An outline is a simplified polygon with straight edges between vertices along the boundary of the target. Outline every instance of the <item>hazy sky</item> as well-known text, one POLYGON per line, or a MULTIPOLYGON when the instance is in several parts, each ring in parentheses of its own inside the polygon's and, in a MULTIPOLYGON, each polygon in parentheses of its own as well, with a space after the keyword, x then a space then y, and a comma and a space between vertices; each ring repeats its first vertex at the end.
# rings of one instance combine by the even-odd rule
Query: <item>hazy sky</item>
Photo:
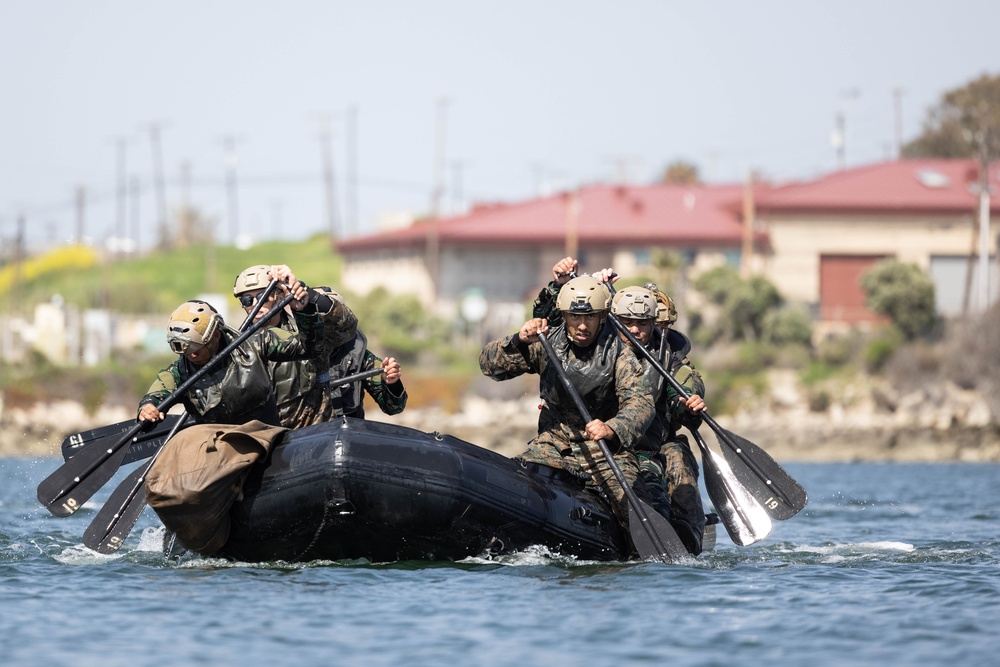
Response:
POLYGON ((35 2, 2 1, 0 25, 0 237, 8 244, 23 212, 29 244, 75 239, 74 189, 86 187, 85 234, 98 240, 139 222, 141 243, 148 246, 157 217, 149 124, 161 124, 167 200, 172 209, 182 201, 182 165, 189 164, 191 204, 218 220, 220 238, 230 238, 223 137, 235 138, 238 230, 264 237, 300 238, 328 228, 321 167, 320 114, 330 113, 340 233, 368 232, 380 215, 395 211, 428 212, 435 180, 435 127, 442 98, 445 111, 445 213, 461 201, 518 200, 552 188, 624 178, 647 183, 675 158, 693 161, 709 182, 739 181, 750 167, 779 180, 811 178, 838 168, 831 137, 838 112, 846 115, 846 164, 853 166, 893 156, 897 131, 893 90, 902 89, 902 134, 911 139, 942 93, 984 73, 1000 74, 1000 52, 994 35, 1000 22, 1000 1, 652 1, 334 1, 173 0, 162 2, 60 0, 35 2), (140 196, 119 209, 117 138, 127 139, 124 165, 140 196), (346 184, 350 138, 357 146, 357 190, 346 184), (350 223, 351 192, 356 193, 358 224, 350 223), (356 133, 349 133, 349 108, 356 109, 356 133))

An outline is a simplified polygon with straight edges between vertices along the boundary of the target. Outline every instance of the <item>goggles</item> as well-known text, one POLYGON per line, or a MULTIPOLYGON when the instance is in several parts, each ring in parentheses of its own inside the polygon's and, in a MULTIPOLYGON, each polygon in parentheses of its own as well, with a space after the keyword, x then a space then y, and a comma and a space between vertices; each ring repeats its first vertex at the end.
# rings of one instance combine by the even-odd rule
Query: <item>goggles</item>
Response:
POLYGON ((189 353, 196 353, 206 346, 201 343, 196 343, 189 341, 176 338, 168 339, 168 344, 173 352, 179 355, 185 355, 189 353))
MULTIPOLYGON (((244 308, 248 308, 252 307, 263 293, 263 292, 256 294, 245 294, 237 297, 239 301, 244 308)), ((267 300, 269 301, 274 299, 274 294, 272 293, 267 300)))

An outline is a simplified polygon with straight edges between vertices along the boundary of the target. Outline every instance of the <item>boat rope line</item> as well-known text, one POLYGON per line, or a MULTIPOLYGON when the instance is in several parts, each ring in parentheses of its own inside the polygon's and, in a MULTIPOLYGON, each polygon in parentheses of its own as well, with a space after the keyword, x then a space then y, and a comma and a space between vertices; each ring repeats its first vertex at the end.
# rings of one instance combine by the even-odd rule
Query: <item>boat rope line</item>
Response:
POLYGON ((326 525, 330 515, 331 510, 340 504, 335 498, 325 503, 322 517, 311 541, 305 549, 298 555, 289 562, 300 562, 303 557, 316 545, 326 525))

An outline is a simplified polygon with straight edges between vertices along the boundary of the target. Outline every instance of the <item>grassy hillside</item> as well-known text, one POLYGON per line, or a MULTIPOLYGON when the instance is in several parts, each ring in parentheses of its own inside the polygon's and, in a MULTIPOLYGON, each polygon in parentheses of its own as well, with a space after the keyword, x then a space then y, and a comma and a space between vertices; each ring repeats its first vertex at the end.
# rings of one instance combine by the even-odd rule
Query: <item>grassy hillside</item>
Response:
MULTIPOLYGON (((14 266, 0 267, 0 301, 8 312, 30 313, 33 304, 57 297, 83 308, 108 307, 119 312, 165 316, 183 301, 201 294, 215 292, 229 296, 237 274, 249 265, 283 263, 289 265, 299 278, 313 285, 328 285, 343 293, 357 316, 375 354, 398 357, 403 367, 412 407, 439 405, 449 410, 457 408, 458 398, 478 371, 478 350, 448 343, 450 326, 428 315, 413 296, 393 295, 380 290, 365 296, 355 295, 340 282, 341 258, 330 250, 328 239, 321 235, 302 242, 267 242, 244 251, 230 246, 199 246, 106 263, 93 248, 64 247, 14 266)), ((36 353, 28 364, 14 366, 0 365, 0 384, 8 407, 22 407, 40 401, 62 398, 81 400, 89 410, 106 403, 132 404, 143 393, 158 369, 170 362, 171 356, 150 357, 138 351, 119 351, 114 358, 96 367, 54 367, 36 353)))
POLYGON ((19 268, 9 264, 0 269, 0 294, 9 310, 29 311, 32 304, 49 300, 55 295, 83 308, 106 307, 129 313, 167 313, 185 300, 206 292, 230 294, 236 275, 249 265, 282 263, 290 266, 297 276, 311 284, 337 287, 340 279, 341 259, 331 251, 326 236, 317 236, 302 242, 267 242, 244 251, 231 246, 197 246, 130 259, 106 261, 91 248, 61 248, 42 257, 27 260, 19 268))

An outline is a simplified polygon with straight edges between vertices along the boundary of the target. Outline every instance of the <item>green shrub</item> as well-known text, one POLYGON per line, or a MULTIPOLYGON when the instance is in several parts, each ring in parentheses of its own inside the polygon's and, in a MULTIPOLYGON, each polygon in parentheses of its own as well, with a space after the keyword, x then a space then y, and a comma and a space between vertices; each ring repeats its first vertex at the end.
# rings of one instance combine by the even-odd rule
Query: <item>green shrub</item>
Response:
POLYGON ((804 308, 798 305, 793 305, 767 311, 762 318, 762 340, 775 344, 798 344, 810 346, 812 338, 812 321, 804 308))
POLYGON ((881 372, 887 362, 901 345, 902 341, 899 334, 892 332, 895 330, 887 330, 884 334, 869 341, 865 349, 865 364, 868 371, 873 373, 877 373, 881 372))
POLYGON ((821 341, 817 346, 816 355, 819 361, 827 365, 834 366, 843 366, 848 364, 852 359, 857 349, 857 342, 848 336, 831 336, 821 341))
POLYGON ((877 313, 887 316, 908 341, 930 332, 936 322, 935 309, 934 284, 930 277, 916 265, 904 263, 894 259, 878 262, 862 276, 861 283, 866 296, 866 303, 877 313))

